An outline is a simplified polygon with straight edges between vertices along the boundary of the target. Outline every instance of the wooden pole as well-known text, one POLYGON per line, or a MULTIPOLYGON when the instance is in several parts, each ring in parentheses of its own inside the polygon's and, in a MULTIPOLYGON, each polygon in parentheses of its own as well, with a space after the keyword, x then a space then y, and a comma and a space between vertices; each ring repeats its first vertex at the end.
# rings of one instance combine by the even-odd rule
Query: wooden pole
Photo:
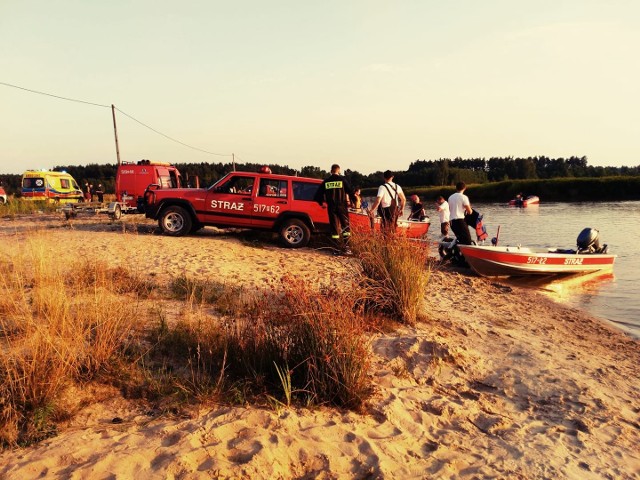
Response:
POLYGON ((112 104, 111 106, 114 130, 115 142, 117 158, 117 164, 119 167, 120 163, 121 165, 118 139, 116 122, 115 111, 115 106, 112 104))

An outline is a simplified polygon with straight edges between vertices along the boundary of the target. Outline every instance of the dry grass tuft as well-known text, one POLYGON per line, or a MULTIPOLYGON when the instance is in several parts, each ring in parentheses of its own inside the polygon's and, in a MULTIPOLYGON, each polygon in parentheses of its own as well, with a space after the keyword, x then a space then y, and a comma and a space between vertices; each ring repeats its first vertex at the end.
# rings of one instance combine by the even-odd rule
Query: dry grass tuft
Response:
POLYGON ((121 293, 129 283, 121 284, 108 274, 96 273, 110 271, 100 264, 77 263, 69 265, 48 253, 43 242, 36 239, 29 244, 26 254, 11 261, 0 264, 0 387, 0 442, 7 444, 28 443, 47 436, 53 432, 53 419, 63 416, 69 405, 61 406, 58 401, 69 385, 91 379, 119 357, 127 347, 137 313, 137 301, 123 301, 121 293), (78 280, 77 271, 96 271, 93 283, 78 280))
POLYGON ((25 200, 21 198, 13 197, 5 204, 0 205, 0 216, 7 218, 13 218, 17 215, 31 214, 36 213, 52 213, 56 211, 60 208, 60 205, 54 202, 25 200))
POLYGON ((351 245, 358 258, 364 276, 362 288, 366 291, 366 310, 372 310, 389 316, 413 326, 421 316, 424 305, 425 292, 430 276, 428 265, 428 244, 398 236, 390 237, 380 234, 371 234, 363 235, 356 232, 352 236, 351 245))
MULTIPOLYGON (((345 292, 319 293, 311 290, 302 282, 292 277, 283 279, 283 292, 269 291, 260 296, 244 300, 241 309, 234 310, 234 316, 221 318, 189 312, 171 329, 163 325, 159 351, 171 358, 171 363, 184 358, 180 369, 192 392, 210 391, 236 402, 246 402, 249 396, 261 396, 287 404, 296 401, 305 404, 328 404, 359 408, 370 392, 367 376, 370 354, 362 312, 354 311, 354 305, 362 305, 356 288, 345 292)), ((192 286, 185 292, 185 299, 196 298, 227 304, 229 295, 209 297, 205 293, 212 287, 183 280, 179 283, 192 286)), ((214 303, 218 311, 227 310, 214 303)))

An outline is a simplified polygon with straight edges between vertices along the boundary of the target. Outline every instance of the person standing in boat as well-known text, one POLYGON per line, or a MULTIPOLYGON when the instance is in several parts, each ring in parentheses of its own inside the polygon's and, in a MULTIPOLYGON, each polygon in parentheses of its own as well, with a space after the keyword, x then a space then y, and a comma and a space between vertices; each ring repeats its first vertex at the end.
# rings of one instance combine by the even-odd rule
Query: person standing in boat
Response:
POLYGON ((352 208, 359 210, 362 208, 361 189, 359 188, 355 188, 353 199, 352 208))
POLYGON ((436 210, 438 211, 439 219, 440 219, 441 233, 443 237, 447 237, 449 233, 450 219, 450 210, 448 202, 444 198, 443 196, 439 196, 436 200, 436 210))
POLYGON ((355 200, 351 186, 345 177, 341 175, 341 170, 339 165, 335 164, 331 166, 331 175, 323 181, 315 195, 314 199, 321 207, 326 201, 332 239, 335 243, 337 247, 336 254, 342 253, 346 255, 350 255, 351 251, 348 244, 351 235, 348 208, 349 203, 353 204, 355 200))
POLYGON ((456 192, 450 196, 448 200, 450 213, 450 223, 451 229, 455 235, 459 243, 465 245, 471 245, 472 241, 468 226, 465 220, 465 215, 473 214, 469 199, 464 193, 466 189, 466 184, 461 181, 456 184, 456 192))
POLYGON ((370 213, 375 214, 376 209, 381 218, 381 231, 386 234, 395 232, 398 218, 402 216, 406 202, 406 198, 401 187, 393 182, 394 174, 388 170, 383 173, 385 183, 379 187, 377 194, 376 200, 370 210, 370 213))

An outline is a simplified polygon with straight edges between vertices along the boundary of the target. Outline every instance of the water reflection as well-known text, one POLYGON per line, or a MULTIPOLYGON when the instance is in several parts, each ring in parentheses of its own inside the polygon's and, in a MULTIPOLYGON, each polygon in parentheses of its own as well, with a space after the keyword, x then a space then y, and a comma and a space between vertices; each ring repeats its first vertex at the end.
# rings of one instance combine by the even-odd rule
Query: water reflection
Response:
POLYGON ((561 274, 545 275, 519 276, 500 278, 499 282, 510 285, 538 290, 551 297, 555 300, 573 304, 585 304, 598 293, 598 289, 614 281, 615 277, 612 272, 595 272, 584 274, 561 274))

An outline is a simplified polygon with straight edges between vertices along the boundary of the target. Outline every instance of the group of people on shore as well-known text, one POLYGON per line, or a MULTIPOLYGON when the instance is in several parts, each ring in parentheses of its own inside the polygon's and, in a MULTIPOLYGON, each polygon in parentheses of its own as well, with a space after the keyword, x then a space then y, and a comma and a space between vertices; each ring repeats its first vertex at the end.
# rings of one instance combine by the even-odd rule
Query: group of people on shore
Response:
POLYGON ((84 193, 84 197, 86 202, 92 202, 96 200, 99 202, 103 202, 104 198, 104 188, 100 182, 96 187, 92 184, 85 182, 83 191, 84 193))
MULTIPOLYGON (((345 177, 341 175, 341 168, 337 163, 331 166, 331 175, 323 181, 314 199, 322 206, 326 202, 331 232, 331 237, 337 245, 336 253, 351 254, 349 239, 351 235, 348 208, 365 209, 372 218, 377 213, 381 219, 381 231, 386 234, 395 232, 397 221, 402 216, 407 200, 401 186, 393 182, 394 174, 388 170, 383 173, 384 182, 378 189, 375 201, 370 208, 361 198, 359 189, 354 189, 345 177)), ((447 202, 443 196, 436 198, 435 207, 439 215, 441 235, 448 237, 450 227, 460 244, 472 244, 469 228, 464 217, 473 213, 469 199, 465 194, 466 186, 464 182, 458 182, 455 193, 450 196, 447 202)), ((407 219, 421 221, 427 217, 424 207, 417 195, 411 195, 412 209, 407 219)))

